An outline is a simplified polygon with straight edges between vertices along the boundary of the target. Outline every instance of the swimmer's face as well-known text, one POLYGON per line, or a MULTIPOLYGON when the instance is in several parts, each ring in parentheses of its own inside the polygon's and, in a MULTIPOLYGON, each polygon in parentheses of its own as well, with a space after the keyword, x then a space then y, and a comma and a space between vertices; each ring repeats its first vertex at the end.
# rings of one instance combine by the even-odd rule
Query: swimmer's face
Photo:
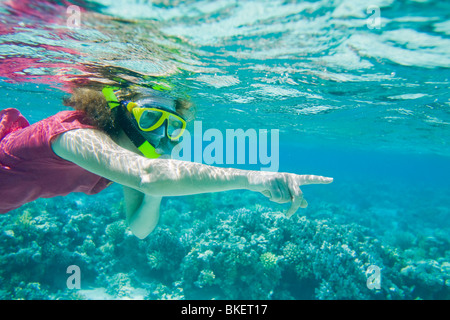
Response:
MULTIPOLYGON (((173 141, 167 136, 167 131, 168 121, 166 120, 162 125, 154 130, 150 131, 141 131, 141 133, 145 138, 148 141, 155 147, 156 152, 162 155, 170 155, 174 146, 179 142, 173 141)), ((158 97, 150 97, 152 98, 142 99, 135 102, 140 106, 144 108, 146 107, 157 108, 160 106, 167 110, 171 111, 176 114, 177 114, 174 100, 168 98, 158 97)))

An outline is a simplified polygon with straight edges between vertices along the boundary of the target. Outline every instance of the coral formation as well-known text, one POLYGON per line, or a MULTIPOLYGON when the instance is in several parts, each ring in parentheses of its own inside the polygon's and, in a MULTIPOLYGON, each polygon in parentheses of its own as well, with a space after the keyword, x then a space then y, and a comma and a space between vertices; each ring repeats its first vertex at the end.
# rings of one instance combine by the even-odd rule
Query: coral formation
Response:
POLYGON ((140 240, 132 235, 124 223, 123 203, 116 200, 120 190, 114 189, 90 198, 78 194, 57 199, 39 200, 0 218, 0 267, 1 299, 84 299, 83 291, 92 288, 104 288, 107 296, 118 299, 133 297, 136 289, 146 291, 142 296, 147 299, 449 299, 450 283, 449 243, 448 234, 439 230, 434 230, 418 235, 408 230, 390 230, 383 235, 374 235, 375 228, 368 228, 369 221, 360 220, 356 223, 345 222, 345 214, 356 215, 353 211, 362 209, 319 203, 310 209, 309 217, 296 215, 288 220, 282 212, 273 210, 269 202, 260 201, 256 206, 253 193, 232 192, 201 198, 197 196, 164 199, 162 206, 163 215, 157 228, 146 240, 140 240), (81 291, 67 289, 66 282, 68 275, 66 271, 69 265, 78 265, 81 271, 81 291), (369 266, 376 266, 381 272, 380 288, 368 288, 369 266))
POLYGON ((277 260, 278 260, 276 255, 270 252, 266 252, 260 256, 260 260, 264 268, 265 269, 269 271, 274 269, 275 268, 277 264, 277 260))
POLYGON ((123 220, 119 220, 112 223, 106 226, 105 232, 107 236, 111 239, 112 243, 116 244, 122 241, 124 237, 126 228, 126 226, 123 220))

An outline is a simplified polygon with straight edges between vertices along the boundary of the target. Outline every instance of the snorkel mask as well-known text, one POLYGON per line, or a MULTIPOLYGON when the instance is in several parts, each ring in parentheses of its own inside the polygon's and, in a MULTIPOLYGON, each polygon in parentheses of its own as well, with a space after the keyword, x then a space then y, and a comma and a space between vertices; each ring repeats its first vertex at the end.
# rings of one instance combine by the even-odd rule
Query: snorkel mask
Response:
POLYGON ((133 102, 127 101, 119 101, 111 87, 105 87, 102 91, 111 109, 115 114, 117 121, 128 137, 146 158, 158 158, 163 154, 170 154, 173 147, 178 140, 183 134, 186 128, 186 121, 176 112, 174 99, 161 96, 150 97, 133 102))

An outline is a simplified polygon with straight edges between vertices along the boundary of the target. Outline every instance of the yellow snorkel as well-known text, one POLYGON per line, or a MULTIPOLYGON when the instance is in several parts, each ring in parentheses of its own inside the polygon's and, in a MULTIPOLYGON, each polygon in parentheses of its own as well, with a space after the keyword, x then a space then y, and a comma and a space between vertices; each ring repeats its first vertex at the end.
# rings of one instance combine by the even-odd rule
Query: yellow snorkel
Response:
POLYGON ((139 128, 127 118, 124 113, 128 108, 128 110, 132 109, 135 103, 134 102, 130 102, 125 106, 124 103, 120 102, 114 92, 116 88, 108 87, 104 87, 102 92, 106 99, 110 108, 115 114, 117 120, 124 131, 130 139, 145 157, 152 159, 160 158, 161 154, 157 153, 155 147, 142 136, 139 132, 139 128), (123 109, 122 105, 127 107, 123 109))

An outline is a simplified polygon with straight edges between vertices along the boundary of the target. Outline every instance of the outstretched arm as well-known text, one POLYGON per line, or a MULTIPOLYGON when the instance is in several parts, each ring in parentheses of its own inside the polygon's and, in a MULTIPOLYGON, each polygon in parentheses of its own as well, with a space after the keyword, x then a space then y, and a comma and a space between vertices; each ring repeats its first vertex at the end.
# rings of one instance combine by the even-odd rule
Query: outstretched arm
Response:
POLYGON ((80 166, 87 170, 110 180, 152 196, 176 196, 241 189, 246 189, 260 192, 275 202, 282 203, 291 202, 291 206, 286 215, 291 216, 299 208, 307 205, 300 190, 300 185, 331 183, 333 179, 319 176, 242 170, 230 168, 219 168, 197 163, 168 159, 149 159, 127 150, 118 145, 107 135, 99 130, 89 129, 79 129, 66 132, 58 136, 52 144, 52 148, 57 155, 80 166))
POLYGON ((248 187, 248 172, 241 170, 218 168, 197 163, 168 159, 148 159, 138 154, 121 147, 107 135, 99 130, 89 129, 78 129, 69 131, 58 136, 52 143, 52 149, 57 155, 66 160, 70 161, 91 172, 123 185, 153 196, 176 196, 239 189, 244 189, 248 187))

